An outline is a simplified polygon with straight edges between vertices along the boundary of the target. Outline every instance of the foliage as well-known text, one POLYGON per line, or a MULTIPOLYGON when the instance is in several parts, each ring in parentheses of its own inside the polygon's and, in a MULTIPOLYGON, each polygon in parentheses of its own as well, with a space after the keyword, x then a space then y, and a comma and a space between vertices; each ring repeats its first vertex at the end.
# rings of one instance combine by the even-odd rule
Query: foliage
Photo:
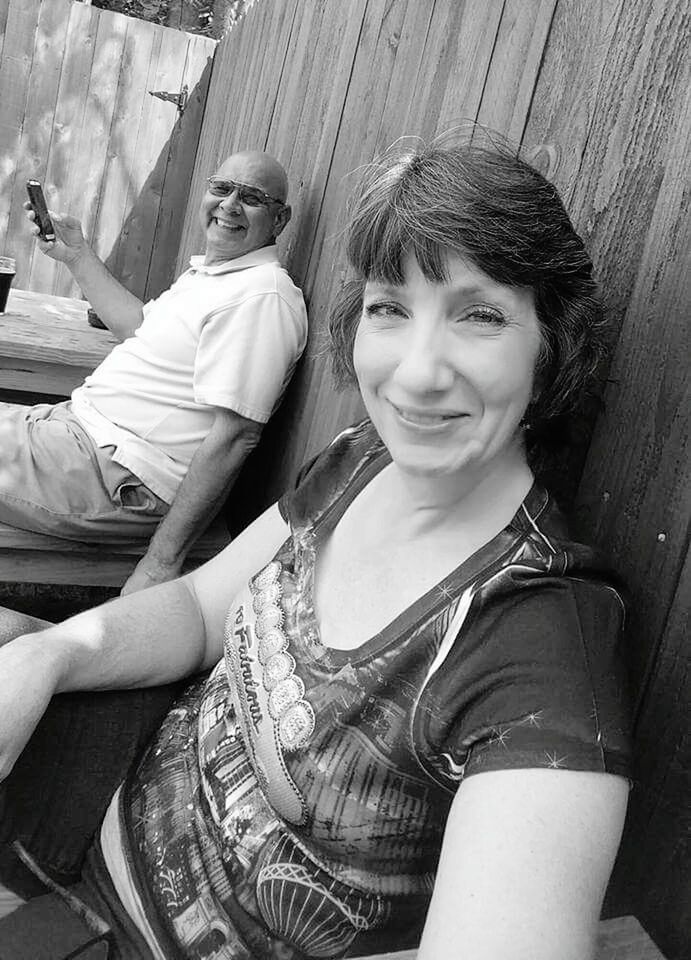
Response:
POLYGON ((223 37, 254 0, 92 0, 94 6, 187 31, 217 38, 223 37))

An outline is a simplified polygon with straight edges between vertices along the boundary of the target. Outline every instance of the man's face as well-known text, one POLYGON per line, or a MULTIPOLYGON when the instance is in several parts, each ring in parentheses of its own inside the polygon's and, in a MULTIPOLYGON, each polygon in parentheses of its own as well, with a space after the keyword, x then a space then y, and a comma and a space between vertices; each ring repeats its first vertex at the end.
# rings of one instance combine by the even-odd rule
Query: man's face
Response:
MULTIPOLYGON (((289 209, 280 203, 258 203, 247 196, 241 200, 242 191, 236 189, 225 196, 216 196, 207 188, 200 206, 200 218, 206 239, 205 264, 218 263, 237 258, 274 242, 286 222, 285 211, 289 209)), ((283 188, 269 160, 261 155, 236 154, 228 158, 214 174, 214 178, 234 182, 257 190, 272 197, 283 198, 283 188)))

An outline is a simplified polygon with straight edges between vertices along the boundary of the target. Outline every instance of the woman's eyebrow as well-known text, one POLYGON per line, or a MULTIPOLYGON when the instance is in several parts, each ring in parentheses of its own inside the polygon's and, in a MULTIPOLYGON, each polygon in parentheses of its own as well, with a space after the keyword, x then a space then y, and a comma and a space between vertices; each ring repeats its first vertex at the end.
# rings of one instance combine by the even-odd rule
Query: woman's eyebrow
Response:
POLYGON ((485 287, 479 284, 473 283, 467 284, 460 284, 456 286, 448 286, 448 295, 451 297, 461 297, 466 298, 481 295, 487 297, 491 292, 485 287))
POLYGON ((400 295, 401 291, 405 284, 400 285, 396 285, 385 282, 380 282, 372 280, 366 282, 366 286, 363 295, 366 296, 370 293, 384 294, 394 296, 400 295))

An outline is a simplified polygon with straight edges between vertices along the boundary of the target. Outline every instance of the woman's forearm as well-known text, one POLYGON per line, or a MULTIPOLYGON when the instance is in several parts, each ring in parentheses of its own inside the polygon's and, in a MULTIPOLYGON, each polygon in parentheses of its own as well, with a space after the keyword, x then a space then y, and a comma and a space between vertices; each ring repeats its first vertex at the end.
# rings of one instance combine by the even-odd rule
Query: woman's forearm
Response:
POLYGON ((193 592, 185 581, 177 580, 111 602, 78 615, 48 629, 22 639, 35 647, 49 648, 56 693, 74 690, 132 688, 158 685, 173 681, 212 665, 220 656, 221 638, 207 638, 202 618, 193 592))

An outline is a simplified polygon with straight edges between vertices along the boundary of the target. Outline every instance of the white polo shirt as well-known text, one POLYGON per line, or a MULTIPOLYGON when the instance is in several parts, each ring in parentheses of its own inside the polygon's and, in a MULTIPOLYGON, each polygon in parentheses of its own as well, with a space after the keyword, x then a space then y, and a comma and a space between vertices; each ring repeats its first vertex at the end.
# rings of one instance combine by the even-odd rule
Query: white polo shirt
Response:
POLYGON ((275 244, 220 264, 205 266, 201 256, 191 257, 190 268, 164 293, 144 306, 144 321, 132 336, 117 346, 72 395, 72 410, 98 446, 115 446, 114 460, 129 469, 166 502, 171 502, 197 448, 207 435, 214 420, 216 407, 228 408, 251 420, 264 424, 278 404, 307 339, 307 316, 302 294, 279 263, 275 244))

